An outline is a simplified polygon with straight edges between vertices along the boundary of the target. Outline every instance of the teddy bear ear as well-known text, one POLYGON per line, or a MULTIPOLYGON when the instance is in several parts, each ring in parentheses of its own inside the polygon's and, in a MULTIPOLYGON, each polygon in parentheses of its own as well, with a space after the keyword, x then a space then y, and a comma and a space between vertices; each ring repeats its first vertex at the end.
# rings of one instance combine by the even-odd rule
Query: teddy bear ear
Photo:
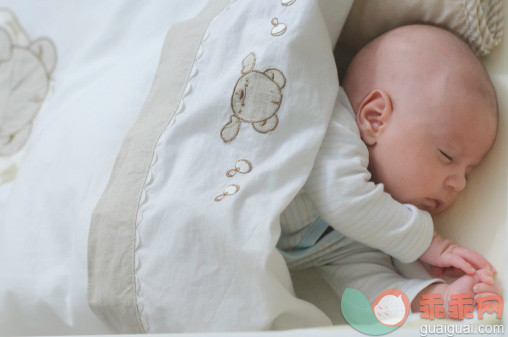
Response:
POLYGON ((221 137, 225 143, 231 142, 237 135, 239 131, 241 122, 238 118, 233 115, 230 118, 228 123, 222 128, 221 133, 221 137))
POLYGON ((256 61, 256 57, 254 53, 252 52, 244 58, 242 62, 242 73, 245 74, 253 70, 255 66, 256 61))
POLYGON ((11 56, 12 52, 12 42, 10 38, 8 33, 4 29, 0 28, 0 62, 8 60, 11 56))
POLYGON ((52 41, 45 38, 41 38, 34 41, 30 46, 30 48, 42 62, 46 67, 49 75, 51 74, 55 68, 57 59, 56 48, 52 41))
POLYGON ((267 69, 264 73, 279 86, 280 90, 281 89, 285 86, 286 82, 286 79, 284 75, 280 70, 276 69, 267 69))

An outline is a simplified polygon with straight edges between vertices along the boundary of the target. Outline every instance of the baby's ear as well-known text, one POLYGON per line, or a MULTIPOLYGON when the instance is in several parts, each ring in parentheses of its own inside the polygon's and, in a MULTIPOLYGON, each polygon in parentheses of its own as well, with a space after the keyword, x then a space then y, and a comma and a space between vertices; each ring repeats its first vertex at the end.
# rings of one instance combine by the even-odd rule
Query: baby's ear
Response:
POLYGON ((376 89, 371 91, 361 103, 357 111, 357 122, 361 135, 363 141, 368 145, 376 145, 379 134, 383 131, 386 122, 387 122, 393 111, 390 97, 383 89, 376 89))

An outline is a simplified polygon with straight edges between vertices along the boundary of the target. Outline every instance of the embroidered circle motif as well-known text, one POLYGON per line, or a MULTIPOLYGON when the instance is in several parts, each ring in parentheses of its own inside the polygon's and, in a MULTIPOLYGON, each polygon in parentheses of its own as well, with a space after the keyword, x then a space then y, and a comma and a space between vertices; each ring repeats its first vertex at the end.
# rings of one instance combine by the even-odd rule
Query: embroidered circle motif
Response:
POLYGON ((296 0, 282 0, 281 3, 284 6, 289 6, 295 3, 296 0))
POLYGON ((231 184, 225 188, 223 194, 220 195, 215 197, 214 200, 217 202, 219 202, 223 200, 226 196, 230 196, 235 194, 239 191, 240 187, 239 185, 235 184, 231 184))
POLYGON ((248 173, 252 171, 253 166, 251 162, 245 159, 239 159, 235 165, 235 168, 231 169, 226 172, 226 176, 228 177, 232 177, 237 173, 244 174, 248 173))
POLYGON ((286 31, 287 30, 287 26, 283 23, 279 23, 278 20, 278 18, 274 17, 271 22, 274 27, 272 28, 271 35, 274 36, 279 36, 283 35, 286 31))

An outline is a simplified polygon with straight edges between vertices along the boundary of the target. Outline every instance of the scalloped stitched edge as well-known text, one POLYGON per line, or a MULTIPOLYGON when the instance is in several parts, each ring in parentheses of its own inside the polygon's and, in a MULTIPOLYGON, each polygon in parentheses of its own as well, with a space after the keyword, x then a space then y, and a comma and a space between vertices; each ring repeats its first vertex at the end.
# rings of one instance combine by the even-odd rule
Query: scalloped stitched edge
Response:
POLYGON ((147 196, 150 194, 150 189, 154 180, 154 175, 153 171, 158 161, 158 156, 157 152, 163 140, 167 135, 168 129, 175 124, 175 120, 185 109, 185 100, 192 90, 192 82, 199 72, 197 65, 203 54, 204 46, 210 35, 210 28, 214 23, 219 15, 227 12, 236 0, 232 0, 223 11, 219 12, 210 22, 199 45, 187 83, 186 87, 182 96, 178 107, 174 115, 162 133, 157 142, 154 149, 152 161, 149 168, 138 207, 138 212, 136 220, 134 259, 134 276, 137 308, 144 333, 151 333, 150 325, 148 324, 144 310, 145 305, 145 301, 141 294, 140 288, 141 288, 137 274, 141 267, 142 267, 137 252, 141 245, 141 241, 139 231, 143 222, 143 214, 146 207, 147 196))

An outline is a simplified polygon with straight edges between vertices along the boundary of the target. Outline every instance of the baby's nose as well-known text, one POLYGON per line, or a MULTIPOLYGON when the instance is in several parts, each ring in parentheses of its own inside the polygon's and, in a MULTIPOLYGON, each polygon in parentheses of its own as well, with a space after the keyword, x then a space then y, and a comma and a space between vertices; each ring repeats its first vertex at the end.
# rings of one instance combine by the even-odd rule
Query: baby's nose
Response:
POLYGON ((465 174, 455 174, 446 178, 445 183, 446 186, 448 186, 454 190, 458 192, 462 191, 466 186, 466 178, 465 174))

